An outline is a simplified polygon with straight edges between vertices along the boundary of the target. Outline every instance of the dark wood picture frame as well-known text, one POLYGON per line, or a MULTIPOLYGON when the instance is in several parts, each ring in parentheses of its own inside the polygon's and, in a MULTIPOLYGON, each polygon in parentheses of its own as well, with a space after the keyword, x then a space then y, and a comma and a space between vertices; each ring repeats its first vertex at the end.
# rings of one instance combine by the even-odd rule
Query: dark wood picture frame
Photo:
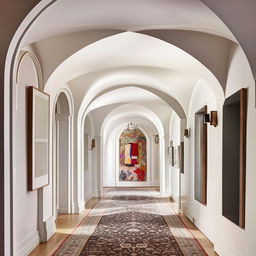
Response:
POLYGON ((199 110, 195 113, 195 151, 194 156, 195 162, 194 166, 195 170, 194 174, 195 176, 195 191, 194 189, 195 194, 194 196, 196 200, 205 205, 207 204, 207 123, 206 123, 202 121, 202 138, 197 138, 196 132, 197 128, 197 116, 200 116, 204 121, 204 118, 207 113, 207 106, 205 106, 199 110), (198 198, 197 193, 198 186, 200 186, 198 191, 201 191, 201 198, 198 198), (200 141, 199 147, 200 145, 200 147, 199 151, 196 147, 197 147, 196 139, 200 141), (197 164, 197 156, 200 160, 199 164, 198 162, 197 164), (197 170, 197 166, 201 166, 200 170, 197 170), (196 175, 201 175, 199 179, 197 179, 196 175), (200 180, 200 184, 197 184, 197 180, 200 180), (198 157, 197 154, 201 154, 198 157))
POLYGON ((168 148, 168 152, 169 156, 170 164, 173 168, 174 164, 174 153, 173 140, 171 140, 168 148))
POLYGON ((27 87, 27 153, 28 175, 28 190, 31 191, 38 189, 49 184, 49 154, 50 116, 50 96, 47 94, 32 86, 27 87))
POLYGON ((245 228, 245 211, 246 169, 246 145, 247 113, 247 88, 243 88, 226 99, 223 108, 223 158, 222 181, 222 215, 242 228, 245 228))
POLYGON ((184 142, 181 142, 180 145, 180 171, 183 175, 184 173, 184 142))

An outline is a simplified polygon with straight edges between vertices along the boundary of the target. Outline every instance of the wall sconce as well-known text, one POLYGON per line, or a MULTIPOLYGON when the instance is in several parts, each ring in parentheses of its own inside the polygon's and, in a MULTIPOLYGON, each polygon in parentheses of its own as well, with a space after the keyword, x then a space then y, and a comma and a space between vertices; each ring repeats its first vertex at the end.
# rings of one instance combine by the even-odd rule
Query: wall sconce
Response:
POLYGON ((210 123, 211 126, 212 124, 215 128, 218 124, 218 120, 217 111, 211 111, 210 114, 204 114, 204 122, 206 123, 210 123))
POLYGON ((158 144, 159 144, 159 135, 155 135, 155 143, 158 144))
POLYGON ((91 144, 90 150, 93 150, 95 147, 95 139, 92 139, 91 144))
POLYGON ((212 111, 210 112, 211 114, 211 120, 210 124, 214 126, 215 128, 218 124, 218 120, 217 111, 212 111))
POLYGON ((190 129, 184 129, 184 137, 189 138, 190 136, 190 129))

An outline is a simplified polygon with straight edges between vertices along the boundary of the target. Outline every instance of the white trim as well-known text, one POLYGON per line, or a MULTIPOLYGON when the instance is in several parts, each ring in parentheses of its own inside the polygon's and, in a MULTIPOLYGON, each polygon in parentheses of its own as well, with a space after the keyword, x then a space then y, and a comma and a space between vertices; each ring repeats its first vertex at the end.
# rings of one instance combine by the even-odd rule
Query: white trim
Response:
POLYGON ((65 214, 71 213, 70 212, 69 208, 58 208, 58 213, 65 214))
POLYGON ((230 246, 228 243, 221 238, 216 236, 214 246, 214 250, 219 254, 217 255, 226 256, 242 256, 242 254, 241 254, 230 246))
POLYGON ((85 208, 85 202, 83 201, 79 201, 81 202, 74 202, 73 205, 73 209, 72 213, 74 213, 78 214, 82 212, 85 208))
POLYGON ((25 256, 29 254, 37 245, 38 247, 39 241, 40 243, 39 233, 40 232, 36 231, 30 234, 22 241, 15 247, 15 255, 18 256, 25 256))
MULTIPOLYGON (((84 172, 86 171, 90 171, 92 175, 93 164, 92 155, 92 150, 89 150, 89 148, 92 138, 94 138, 94 126, 93 119, 91 113, 87 113, 89 114, 85 115, 81 125, 82 129, 81 130, 83 135, 80 143, 81 147, 79 152, 79 148, 77 148, 77 161, 78 161, 78 157, 79 158, 81 162, 78 162, 77 163, 77 170, 80 170, 81 174, 81 179, 79 180, 78 178, 78 182, 81 182, 81 199, 86 202, 85 193, 85 184, 84 179, 85 175, 84 172), (86 120, 86 118, 88 118, 90 125, 90 133, 86 133, 88 134, 88 147, 87 151, 88 157, 88 161, 87 170, 84 169, 84 158, 85 154, 84 141, 85 128, 84 128, 86 120)), ((79 142, 77 140, 77 147, 78 147, 79 142)))
POLYGON ((95 196, 93 192, 91 191, 89 192, 88 192, 85 198, 85 204, 92 198, 95 196))
POLYGON ((55 97, 53 106, 52 111, 53 115, 52 116, 52 171, 52 192, 53 212, 53 216, 57 217, 58 212, 63 213, 71 213, 73 208, 72 209, 73 204, 72 202, 73 198, 72 194, 73 188, 73 120, 74 104, 71 92, 64 88, 59 90, 55 97), (69 180, 68 185, 68 208, 58 209, 58 184, 57 186, 59 170, 58 169, 58 155, 57 151, 59 146, 58 135, 59 123, 64 121, 68 121, 68 163, 69 167, 68 180, 69 180), (69 114, 65 113, 66 114, 55 113, 55 109, 58 102, 59 97, 61 93, 64 93, 67 99, 68 104, 69 108, 69 114))
POLYGON ((100 190, 94 190, 92 193, 93 196, 91 197, 102 197, 102 191, 100 190))
POLYGON ((40 242, 46 242, 55 234, 56 230, 55 220, 55 216, 50 216, 47 220, 42 223, 39 223, 40 235, 40 242))
POLYGON ((181 209, 184 215, 193 223, 195 223, 195 218, 185 209, 181 209))

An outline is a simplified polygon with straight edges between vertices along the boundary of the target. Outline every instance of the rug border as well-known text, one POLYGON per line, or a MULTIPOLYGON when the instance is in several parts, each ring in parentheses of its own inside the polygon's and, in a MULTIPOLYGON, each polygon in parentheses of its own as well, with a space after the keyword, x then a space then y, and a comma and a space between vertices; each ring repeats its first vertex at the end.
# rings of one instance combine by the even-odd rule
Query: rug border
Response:
MULTIPOLYGON (((58 247, 55 249, 51 255, 54 256, 56 253, 60 248, 67 240, 69 237, 73 235, 75 231, 79 228, 89 215, 94 208, 103 200, 106 198, 106 192, 99 200, 94 206, 93 208, 89 210, 87 214, 75 228, 72 232, 68 234, 58 247)), ((206 256, 210 256, 208 254, 195 236, 190 230, 181 217, 172 207, 170 202, 168 198, 166 201, 171 209, 174 210, 175 215, 176 215, 182 224, 192 236, 193 238, 206 256)), ((182 252, 184 252, 183 251, 178 242, 175 236, 174 237, 175 239, 182 252)), ((165 218, 164 219, 168 226, 169 226, 165 218)), ((196 226, 195 227, 204 235, 196 226)), ((187 218, 187 217, 185 214, 184 216, 187 218)), ((107 192, 111 192, 113 191, 109 191, 107 192)), ((87 243, 86 241, 85 245, 87 243)), ((165 216, 161 216, 163 217, 165 216)))
POLYGON ((99 204, 102 199, 103 201, 104 195, 103 198, 102 196, 96 204, 95 204, 93 208, 89 210, 87 214, 75 228, 72 232, 68 234, 58 247, 55 249, 51 255, 54 256, 56 253, 60 248, 67 240, 70 236, 74 234, 74 233, 82 224, 85 220, 85 219, 89 217, 90 212, 99 204))

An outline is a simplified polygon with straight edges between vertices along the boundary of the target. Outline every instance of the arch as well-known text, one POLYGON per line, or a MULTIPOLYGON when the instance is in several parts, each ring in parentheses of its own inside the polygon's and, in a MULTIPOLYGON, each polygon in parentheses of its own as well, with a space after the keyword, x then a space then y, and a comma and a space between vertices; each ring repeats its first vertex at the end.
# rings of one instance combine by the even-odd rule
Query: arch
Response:
MULTIPOLYGON (((167 103, 170 107, 174 109, 175 112, 179 115, 181 119, 186 119, 186 114, 183 108, 179 102, 173 97, 162 91, 154 88, 148 85, 133 85, 133 87, 141 88, 154 94, 160 98, 167 103)), ((94 97, 91 101, 91 103, 99 97, 109 92, 116 90, 116 89, 129 87, 128 85, 124 85, 120 84, 118 85, 114 85, 105 90, 102 91, 94 97)))
POLYGON ((61 89, 57 94, 54 102, 53 109, 52 142, 52 160, 53 193, 52 195, 53 199, 53 212, 56 219, 58 213, 72 213, 73 198, 72 200, 73 180, 73 149, 72 151, 73 138, 72 134, 73 130, 73 101, 70 93, 65 89, 61 89), (59 195, 63 195, 60 197, 59 195))
MULTIPOLYGON (((11 162, 13 152, 12 151, 12 124, 13 102, 12 98, 13 92, 13 85, 14 85, 12 76, 14 71, 13 69, 16 56, 20 45, 29 28, 40 15, 55 2, 58 0, 54 0, 52 1, 43 1, 38 4, 24 20, 20 27, 16 33, 10 45, 7 56, 6 60, 5 71, 5 109, 4 107, 5 115, 4 121, 5 125, 5 129, 4 133, 5 141, 4 145, 5 153, 4 159, 5 173, 5 210, 6 216, 10 215, 9 214, 9 210, 12 209, 9 202, 13 200, 11 198, 10 192, 13 188, 12 180, 13 166, 11 162)), ((7 218, 5 222, 6 237, 10 237, 11 220, 7 218)), ((7 251, 10 246, 7 244, 13 239, 7 239, 6 245, 7 251)))
POLYGON ((82 149, 81 147, 82 153, 82 162, 81 183, 81 187, 82 191, 81 200, 85 202, 86 203, 91 197, 93 189, 92 183, 93 165, 93 153, 91 147, 91 142, 94 137, 94 126, 93 119, 91 113, 88 113, 82 125, 82 130, 84 135, 82 138, 82 149))
MULTIPOLYGON (((130 68, 134 65, 137 65, 137 68, 142 67, 167 70, 171 73, 182 71, 185 76, 198 76, 198 79, 204 79, 213 89, 216 94, 220 95, 224 94, 222 88, 217 79, 212 72, 194 57, 177 47, 160 39, 147 35, 131 32, 124 32, 117 35, 113 35, 100 40, 78 51, 57 67, 48 80, 46 86, 47 88, 53 86, 57 83, 65 83, 83 77, 83 75, 90 76, 98 71, 103 72, 114 69, 117 70, 125 67, 130 68), (131 57, 125 56, 121 59, 119 52, 124 50, 122 46, 126 40, 134 44, 146 44, 149 49, 154 45, 159 51, 159 55, 152 53, 156 51, 151 51, 150 54, 142 54, 140 59, 138 58, 140 49, 139 47, 130 52, 131 57), (111 54, 106 53, 100 49, 104 48, 113 47, 113 45, 118 45, 111 54), (93 56, 101 50, 102 57, 100 58, 93 56), (166 58, 158 59, 160 55, 165 56, 166 54, 166 58), (109 59, 114 59, 112 61, 105 61, 109 59), (72 72, 75 68, 76 72, 72 73, 72 72), (84 66, 87 67, 85 72, 84 66)), ((93 84, 94 96, 107 88, 100 88, 107 80, 106 78, 93 84)), ((92 89, 89 89, 87 93, 92 93, 92 89)), ((137 83, 145 85, 148 82, 141 83, 137 83)), ((155 83, 154 89, 158 89, 155 83)), ((119 82, 118 84, 123 84, 125 82, 119 82)), ((111 82, 112 85, 118 82, 111 82)), ((179 85, 172 84, 172 87, 179 85)), ((165 93, 169 94, 166 90, 165 93)), ((134 74, 128 74, 131 76, 134 74)), ((136 84, 136 81, 132 82, 136 84)))
MULTIPOLYGON (((103 184, 103 177, 104 169, 103 163, 106 163, 106 150, 105 146, 107 145, 108 139, 111 136, 116 136, 122 134, 122 129, 117 127, 124 127, 124 123, 127 125, 131 120, 140 125, 141 129, 145 131, 145 135, 147 135, 146 128, 144 129, 142 128, 146 125, 154 129, 154 134, 158 134, 160 139, 159 146, 159 162, 160 184, 160 191, 163 196, 165 193, 165 186, 164 155, 164 149, 165 145, 164 136, 164 130, 161 122, 157 115, 150 110, 146 108, 139 105, 133 104, 125 104, 116 108, 109 113, 105 118, 102 124, 101 129, 101 169, 101 188, 103 184), (144 120, 145 124, 141 124, 142 120, 144 120), (132 108, 136 110, 133 111, 129 110, 132 108)), ((147 137, 148 141, 151 141, 150 136, 147 137)), ((149 163, 149 167, 153 164, 149 163)), ((148 148, 149 152, 152 150, 148 148)))
POLYGON ((67 96, 66 95, 64 92, 60 92, 60 93, 57 98, 57 103, 55 109, 55 114, 63 114, 70 115, 70 108, 67 96))
POLYGON ((15 67, 16 72, 15 77, 15 82, 17 83, 19 75, 19 69, 23 59, 26 57, 28 57, 31 59, 35 66, 36 74, 37 72, 38 82, 39 88, 42 89, 43 83, 42 68, 39 60, 37 56, 33 53, 29 47, 28 47, 29 49, 28 50, 24 50, 20 52, 17 58, 18 59, 16 69, 15 67))

